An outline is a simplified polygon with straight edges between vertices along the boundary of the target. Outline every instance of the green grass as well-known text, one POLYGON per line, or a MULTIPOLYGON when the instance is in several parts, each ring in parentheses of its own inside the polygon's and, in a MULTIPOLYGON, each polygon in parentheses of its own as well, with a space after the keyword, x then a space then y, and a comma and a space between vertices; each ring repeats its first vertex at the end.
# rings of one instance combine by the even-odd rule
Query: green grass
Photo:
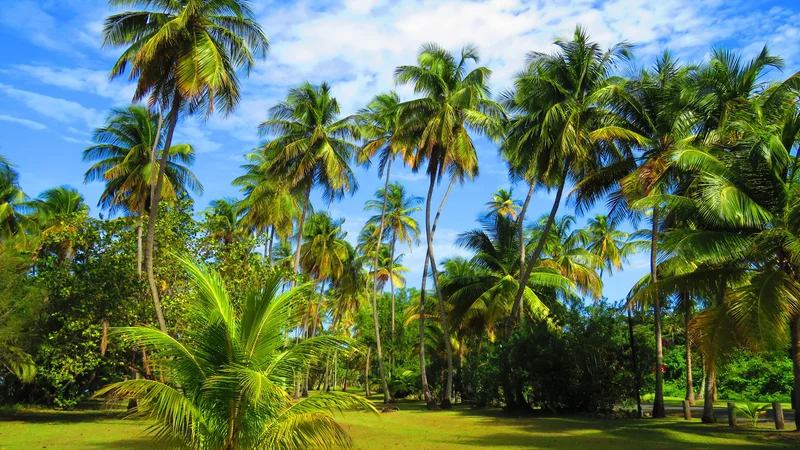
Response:
MULTIPOLYGON (((675 397, 665 396, 664 399, 666 405, 682 405, 684 398, 682 397, 675 397)), ((729 400, 719 399, 715 404, 715 407, 724 408, 726 407, 729 400)), ((790 402, 782 402, 781 404, 784 412, 792 410, 790 402)), ((772 402, 766 401, 754 401, 752 402, 758 405, 764 404, 767 405, 771 408, 772 402)), ((647 402, 652 402, 653 396, 652 394, 648 394, 641 397, 647 402)), ((704 400, 696 400, 696 406, 704 406, 704 400)), ((743 401, 732 401, 738 404, 746 403, 743 401)))
MULTIPOLYGON (((455 410, 428 413, 419 402, 402 402, 397 405, 402 411, 375 415, 364 413, 349 413, 339 417, 339 421, 349 431, 358 449, 549 449, 572 448, 613 449, 637 448, 658 449, 691 448, 798 448, 800 439, 790 432, 777 432, 765 426, 755 429, 741 428, 732 430, 722 423, 712 426, 700 424, 698 420, 687 423, 676 417, 660 420, 604 420, 575 416, 557 416, 509 417, 497 410, 456 406, 455 410)), ((0 450, 65 449, 115 449, 128 450, 165 448, 146 437, 146 424, 118 419, 118 413, 93 410, 69 412, 25 409, 20 412, 0 418, 0 450)))

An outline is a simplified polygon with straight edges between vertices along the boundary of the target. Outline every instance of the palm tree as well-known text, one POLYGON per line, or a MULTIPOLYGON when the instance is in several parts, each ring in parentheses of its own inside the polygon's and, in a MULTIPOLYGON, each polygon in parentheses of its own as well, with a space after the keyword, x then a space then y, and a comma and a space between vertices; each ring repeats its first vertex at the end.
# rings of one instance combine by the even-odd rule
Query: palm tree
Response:
POLYGON ((203 213, 210 237, 226 246, 231 244, 238 239, 246 235, 246 230, 243 226, 240 219, 240 211, 238 205, 238 200, 234 198, 224 198, 211 201, 208 208, 203 213))
POLYGON ((452 172, 454 167, 466 173, 477 174, 477 155, 468 129, 496 138, 500 133, 499 118, 503 109, 495 102, 490 100, 487 84, 491 71, 484 67, 477 67, 466 73, 468 62, 479 63, 478 49, 471 45, 463 48, 458 59, 444 49, 434 44, 426 44, 421 47, 417 66, 400 66, 394 71, 397 83, 413 85, 415 92, 424 96, 401 104, 400 135, 412 138, 416 149, 412 167, 417 171, 427 162, 427 170, 430 180, 426 204, 426 237, 427 251, 442 320, 447 358, 447 373, 446 392, 441 406, 450 407, 453 397, 453 373, 452 352, 444 302, 440 288, 432 241, 431 207, 434 188, 449 168, 452 172))
MULTIPOLYGON (((95 130, 93 134, 94 144, 83 151, 83 161, 97 161, 85 172, 84 182, 103 181, 106 185, 97 205, 113 212, 122 210, 137 217, 137 274, 142 274, 142 243, 143 219, 148 210, 158 165, 162 155, 165 136, 158 126, 163 126, 157 116, 144 106, 134 105, 119 109, 114 109, 109 113, 104 126, 95 130)), ((160 199, 174 199, 180 194, 191 192, 202 194, 203 187, 189 168, 195 161, 194 149, 187 144, 178 144, 170 147, 160 199)))
POLYGON ((304 285, 278 296, 281 279, 273 274, 260 289, 255 289, 246 296, 240 314, 236 313, 220 276, 206 267, 181 259, 197 289, 197 296, 189 306, 195 332, 192 338, 179 341, 165 333, 145 327, 120 328, 113 331, 148 349, 167 382, 151 379, 128 380, 107 385, 95 395, 115 399, 136 398, 139 402, 136 415, 148 419, 153 425, 152 431, 158 438, 174 440, 189 448, 212 449, 236 449, 267 448, 286 449, 351 447, 352 443, 343 428, 334 421, 330 414, 337 410, 347 409, 376 411, 369 401, 361 397, 344 393, 322 393, 295 403, 286 392, 295 372, 303 370, 307 365, 324 357, 330 351, 349 345, 348 341, 332 336, 312 337, 292 347, 284 348, 283 330, 295 326, 309 286, 304 285))
MULTIPOLYGON (((394 273, 392 265, 395 260, 396 244, 407 244, 410 251, 414 244, 419 244, 419 225, 412 215, 420 210, 418 205, 422 203, 422 198, 415 196, 409 196, 401 183, 396 182, 388 185, 388 191, 384 188, 379 189, 375 195, 375 199, 367 201, 364 209, 374 211, 381 210, 381 216, 374 215, 366 221, 368 225, 374 225, 383 222, 384 226, 377 226, 378 233, 383 228, 384 237, 380 240, 389 239, 388 273, 394 273)), ((391 321, 392 325, 391 332, 392 339, 394 339, 395 331, 395 284, 393 278, 389 278, 391 301, 391 321)))
POLYGON ((19 185, 19 174, 11 163, 7 161, 4 157, 0 156, 0 221, 1 233, 5 235, 16 232, 19 227, 20 214, 18 210, 19 205, 25 201, 26 197, 19 185))
POLYGON ((486 203, 489 211, 486 215, 488 217, 496 213, 507 216, 514 220, 518 219, 521 206, 518 200, 513 200, 513 189, 506 190, 504 189, 498 189, 496 193, 492 194, 492 200, 486 203))
MULTIPOLYGON (((30 212, 27 217, 42 237, 46 237, 64 231, 73 231, 76 229, 69 220, 75 217, 82 218, 88 216, 89 209, 84 200, 83 195, 73 188, 68 186, 61 186, 43 191, 38 197, 24 203, 23 207, 30 212)), ((75 248, 75 242, 69 238, 59 241, 57 252, 60 259, 66 259, 73 255, 75 248)))
MULTIPOLYGON (((674 152, 693 148, 696 144, 695 132, 700 118, 698 111, 702 100, 691 81, 695 71, 695 67, 682 65, 669 52, 665 52, 652 69, 642 71, 638 78, 624 86, 627 95, 615 102, 617 111, 624 115, 637 133, 648 139, 638 143, 639 157, 630 154, 614 163, 590 172, 576 187, 576 200, 581 210, 585 209, 608 194, 612 219, 618 219, 626 216, 636 221, 641 212, 629 207, 632 202, 645 198, 672 192, 677 189, 678 179, 670 161, 674 152)), ((650 279, 656 283, 658 276, 656 272, 660 221, 662 214, 661 205, 653 205, 649 210, 652 225, 650 239, 650 279)), ((653 302, 655 322, 656 356, 656 367, 661 367, 663 358, 661 322, 662 313, 661 301, 656 298, 653 302)), ((662 374, 656 370, 656 381, 653 417, 665 417, 662 374)))
POLYGON ((522 288, 539 260, 558 212, 567 179, 571 177, 578 182, 591 168, 603 166, 622 157, 614 142, 642 139, 637 134, 629 130, 624 120, 609 107, 609 102, 618 96, 620 88, 611 77, 611 71, 619 60, 629 58, 630 45, 624 41, 605 50, 590 40, 585 31, 578 26, 571 41, 557 40, 558 51, 553 54, 529 53, 529 67, 515 80, 514 103, 531 118, 509 132, 513 137, 512 144, 506 153, 510 155, 515 167, 520 167, 533 188, 533 174, 556 188, 556 195, 549 216, 521 275, 520 287, 506 333, 510 334, 516 322, 523 293, 522 288))
POLYGON ((270 171, 270 159, 263 151, 258 150, 245 156, 249 162, 241 167, 245 169, 245 174, 235 179, 232 184, 240 187, 244 197, 239 206, 242 212, 241 220, 244 225, 266 234, 268 228, 269 233, 264 255, 271 264, 273 259, 272 251, 276 235, 283 240, 288 239, 292 233, 295 219, 300 216, 304 199, 300 198, 297 192, 290 189, 288 183, 281 179, 274 177, 270 171))
POLYGON ((286 100, 270 109, 270 119, 259 125, 259 132, 265 136, 275 136, 262 147, 270 161, 270 175, 288 180, 288 189, 303 193, 303 208, 298 224, 297 246, 295 251, 294 266, 295 271, 300 270, 300 257, 302 249, 304 225, 309 208, 311 191, 315 186, 322 189, 323 199, 329 203, 357 190, 356 178, 349 164, 357 148, 351 141, 358 137, 358 131, 350 117, 339 119, 340 108, 335 98, 330 95, 330 86, 325 83, 316 87, 307 82, 290 90, 286 100))
MULTIPOLYGON (((389 188, 391 166, 395 158, 399 155, 403 157, 407 156, 407 148, 400 143, 397 136, 399 112, 399 98, 395 92, 377 95, 366 108, 359 113, 358 122, 366 141, 365 145, 359 151, 357 159, 360 164, 367 166, 371 164, 371 159, 378 155, 379 161, 378 174, 381 178, 385 172, 385 184, 383 190, 380 220, 372 224, 375 228, 376 233, 373 268, 378 268, 380 248, 382 245, 389 188)), ((378 316, 377 298, 378 294, 378 280, 374 277, 372 298, 373 308, 373 319, 375 331, 379 370, 385 403, 393 401, 386 382, 378 316)), ((394 304, 393 302, 392 334, 394 338, 394 304)), ((373 275, 377 278, 377 269, 373 275)), ((392 298, 394 293, 392 287, 392 298)), ((391 257, 390 262, 395 258, 391 257)))
POLYGON ((621 270, 623 262, 635 251, 635 247, 628 242, 630 237, 628 233, 618 229, 613 221, 611 221, 607 215, 599 214, 588 221, 586 228, 587 237, 584 243, 587 250, 602 260, 603 266, 600 273, 601 277, 606 270, 608 274, 613 274, 613 270, 621 270))
MULTIPOLYGON (((136 82, 133 103, 148 97, 150 106, 158 105, 168 121, 163 148, 171 149, 174 131, 181 111, 185 110, 190 114, 203 110, 208 117, 217 107, 229 114, 241 99, 236 69, 244 68, 247 73, 254 67, 255 58, 265 58, 269 45, 247 2, 243 0, 108 0, 112 7, 142 7, 141 11, 127 11, 109 16, 105 21, 103 32, 103 47, 123 47, 124 51, 111 70, 111 78, 115 78, 129 71, 129 79, 136 82)), ((169 153, 163 151, 150 203, 145 256, 145 266, 160 328, 166 333, 166 325, 153 272, 153 249, 158 209, 169 153)))
MULTIPOLYGON (((305 225, 303 233, 308 239, 308 244, 303 249, 300 261, 301 267, 312 279, 314 288, 319 287, 319 293, 316 308, 312 303, 313 290, 308 299, 308 307, 303 326, 303 332, 306 338, 314 336, 317 323, 320 317, 320 311, 326 282, 332 283, 344 274, 351 254, 351 247, 345 240, 346 234, 341 227, 344 220, 333 220, 327 212, 320 212, 311 216, 305 225)), ((307 377, 302 386, 302 393, 304 397, 308 396, 307 377)))

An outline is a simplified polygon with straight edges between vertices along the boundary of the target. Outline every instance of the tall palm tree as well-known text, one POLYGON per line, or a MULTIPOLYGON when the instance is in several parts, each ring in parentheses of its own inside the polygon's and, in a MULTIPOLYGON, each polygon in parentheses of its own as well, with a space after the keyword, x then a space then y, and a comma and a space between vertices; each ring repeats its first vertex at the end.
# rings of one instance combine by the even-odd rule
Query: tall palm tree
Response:
MULTIPOLYGON (((28 217, 30 221, 43 237, 64 231, 71 231, 75 228, 68 220, 72 217, 84 217, 88 215, 89 209, 85 202, 83 195, 70 186, 61 186, 43 191, 38 197, 24 203, 23 207, 29 211, 28 217)), ((58 256, 62 259, 69 258, 75 250, 75 242, 70 239, 64 239, 59 243, 58 256)))
POLYGON ((310 204, 310 192, 315 187, 322 189, 323 199, 329 203, 357 190, 357 182, 350 165, 357 147, 352 140, 358 137, 358 130, 350 117, 339 119, 340 110, 338 102, 330 94, 330 87, 326 82, 317 87, 306 82, 288 92, 287 99, 270 109, 270 118, 259 126, 259 132, 264 136, 273 136, 272 140, 266 143, 263 148, 270 160, 270 174, 287 180, 288 188, 303 193, 303 209, 298 222, 298 232, 294 263, 295 271, 300 270, 300 257, 302 249, 304 225, 310 204))
POLYGON ((239 206, 242 212, 242 222, 247 226, 265 234, 269 230, 264 255, 271 264, 273 260, 272 250, 276 234, 281 239, 286 240, 292 235, 294 220, 300 216, 304 199, 299 195, 297 190, 290 189, 289 184, 285 180, 274 177, 270 170, 270 160, 268 155, 259 149, 254 152, 246 155, 249 162, 241 166, 247 172, 232 182, 233 186, 239 186, 244 196, 239 206))
MULTIPOLYGON (((625 85, 626 96, 615 100, 616 110, 627 118, 633 129, 647 140, 636 143, 638 155, 629 154, 613 163, 591 171, 575 188, 577 202, 581 210, 587 208, 599 199, 607 195, 612 219, 627 217, 637 221, 642 212, 628 206, 632 203, 647 197, 655 198, 659 195, 674 192, 678 187, 678 177, 670 162, 674 152, 696 147, 695 131, 700 122, 700 108, 702 98, 691 81, 697 68, 680 64, 669 52, 665 52, 656 62, 653 68, 641 72, 636 80, 629 82, 625 85)), ((657 281, 657 259, 660 226, 663 210, 662 205, 654 205, 648 209, 651 222, 650 249, 650 280, 657 281)), ((656 367, 661 367, 663 356, 661 329, 662 305, 658 298, 653 301, 656 347, 656 367)), ((653 417, 665 417, 662 374, 657 370, 653 417)))
MULTIPOLYGON (((247 2, 243 0, 108 0, 111 7, 141 7, 140 11, 127 11, 109 16, 105 21, 103 32, 103 47, 123 47, 124 51, 111 70, 111 79, 129 72, 129 79, 136 82, 133 103, 148 97, 150 106, 158 105, 168 123, 163 148, 171 149, 174 131, 180 114, 183 110, 191 114, 203 110, 208 117, 217 108, 229 114, 241 100, 237 70, 243 68, 248 73, 254 67, 256 58, 265 58, 269 45, 247 2)), ((160 328, 166 333, 166 325, 153 272, 153 255, 155 228, 160 198, 169 152, 163 152, 151 199, 145 254, 145 266, 160 328)))
MULTIPOLYGON (((159 163, 162 156, 165 134, 158 127, 163 125, 157 116, 144 106, 132 105, 125 108, 111 110, 103 127, 95 129, 92 138, 95 144, 83 151, 83 161, 97 161, 85 172, 84 182, 103 181, 105 187, 97 204, 113 213, 122 210, 137 217, 137 274, 142 274, 142 236, 144 215, 148 212, 159 163)), ((195 151, 189 144, 178 144, 170 147, 161 192, 161 199, 174 199, 180 194, 190 192, 201 194, 203 187, 189 168, 195 159, 195 151)))
POLYGON ((504 189, 498 189, 492 196, 492 200, 486 203, 487 209, 490 211, 485 215, 488 217, 496 213, 507 216, 514 220, 518 219, 521 206, 518 200, 513 199, 513 189, 506 190, 504 189))
POLYGON ((440 288, 432 241, 431 205, 434 188, 448 170, 456 167, 465 172, 477 174, 477 154, 468 130, 493 137, 499 136, 502 108, 489 98, 488 83, 491 71, 484 67, 476 67, 467 73, 467 67, 470 62, 478 64, 479 58, 477 50, 474 46, 465 46, 457 58, 436 44, 426 44, 421 47, 417 66, 399 66, 395 72, 395 78, 398 83, 413 85, 414 91, 423 97, 402 103, 400 135, 413 138, 415 150, 412 167, 418 171, 424 163, 430 180, 426 203, 426 237, 427 251, 442 320, 447 358, 447 377, 445 394, 441 406, 450 407, 453 397, 453 364, 445 306, 440 288))
POLYGON ((613 270, 622 270, 622 265, 635 250, 635 246, 628 242, 630 236, 628 233, 618 229, 615 223, 606 215, 599 214, 588 221, 586 228, 586 239, 584 243, 587 250, 602 260, 603 266, 600 273, 602 278, 603 273, 613 274, 613 270))
POLYGON ((310 338, 295 346, 284 348, 283 330, 294 326, 302 310, 307 289, 305 285, 278 296, 281 279, 274 274, 260 289, 254 289, 245 298, 241 313, 236 313, 220 276, 206 267, 181 259, 192 281, 198 287, 196 299, 188 304, 196 333, 191 339, 179 341, 166 333, 143 327, 120 328, 113 331, 130 339, 149 351, 168 382, 146 379, 130 380, 109 384, 95 395, 121 399, 135 397, 139 401, 137 415, 153 422, 152 431, 157 437, 174 440, 189 448, 210 449, 235 449, 268 448, 285 449, 351 447, 351 441, 345 430, 330 417, 333 411, 347 409, 376 411, 369 401, 361 397, 344 393, 322 393, 295 403, 286 392, 294 372, 304 370, 306 365, 324 358, 329 352, 350 345, 348 341, 330 335, 310 338))
MULTIPOLYGON (((363 147, 358 151, 357 160, 361 165, 370 166, 372 158, 377 155, 379 160, 378 174, 381 178, 385 171, 385 183, 383 191, 380 219, 377 224, 373 223, 376 234, 373 267, 377 268, 379 263, 378 259, 383 238, 388 197, 391 167, 394 160, 398 155, 406 159, 408 155, 407 147, 400 142, 397 135, 399 112, 399 96, 394 92, 377 95, 366 108, 359 113, 357 121, 366 141, 363 147)), ((384 403, 392 400, 385 378, 384 362, 380 334, 377 303, 378 291, 378 280, 374 277, 372 297, 373 314, 379 370, 384 398, 384 403)), ((394 337, 394 317, 392 323, 392 337, 394 337)), ((373 275, 377 278, 377 269, 373 275)))
POLYGON ((238 204, 238 200, 234 198, 223 198, 211 201, 208 208, 203 213, 210 236, 215 240, 225 245, 229 245, 246 234, 246 228, 242 225, 240 217, 241 216, 238 204))
MULTIPOLYGON (((422 198, 409 195, 401 183, 396 182, 388 185, 388 189, 382 188, 376 192, 375 199, 367 201, 364 209, 374 211, 381 210, 381 216, 374 215, 367 220, 367 224, 373 225, 383 222, 383 236, 381 240, 388 239, 389 243, 389 273, 394 273, 392 265, 395 260, 396 244, 407 244, 411 250, 414 244, 419 244, 419 225, 412 215, 420 210, 418 205, 422 203, 422 198)), ((389 278, 391 302, 391 335, 394 340, 395 333, 395 286, 393 278, 389 278)), ((376 227, 380 233, 381 227, 376 227)))

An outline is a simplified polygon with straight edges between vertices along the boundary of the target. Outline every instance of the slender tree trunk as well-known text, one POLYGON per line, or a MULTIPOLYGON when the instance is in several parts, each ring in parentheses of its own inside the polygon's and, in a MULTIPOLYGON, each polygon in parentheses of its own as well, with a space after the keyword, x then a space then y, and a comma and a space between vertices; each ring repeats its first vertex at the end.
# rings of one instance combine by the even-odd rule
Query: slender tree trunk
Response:
MULTIPOLYGON (((655 379, 655 392, 652 416, 655 418, 666 418, 663 391, 663 375, 662 371, 663 361, 662 322, 660 297, 659 293, 655 291, 653 302, 655 329, 656 350, 655 379)), ((652 230, 650 260, 651 284, 657 283, 657 256, 659 217, 659 209, 654 207, 652 215, 652 230)))
POLYGON ((685 399, 688 401, 690 406, 694 406, 696 402, 694 395, 693 388, 692 359, 690 331, 689 329, 691 316, 690 298, 689 295, 684 293, 684 299, 685 309, 684 313, 685 317, 685 331, 687 371, 686 378, 686 395, 685 399))
POLYGON ((376 347, 378 359, 379 373, 381 380, 381 385, 384 396, 384 403, 389 403, 394 402, 387 384, 380 335, 380 330, 377 297, 378 293, 377 284, 379 257, 380 249, 382 242, 385 219, 388 197, 388 192, 390 177, 391 161, 388 162, 386 170, 386 179, 384 189, 384 195, 380 223, 379 223, 373 268, 374 275, 373 280, 373 291, 372 295, 373 317, 376 340, 376 347))
POLYGON ((705 368, 705 399, 702 420, 703 423, 716 423, 716 417, 714 411, 714 403, 713 399, 715 395, 716 385, 715 368, 715 363, 707 358, 704 358, 705 368))
POLYGON ((369 383, 370 365, 371 347, 367 346, 367 351, 365 369, 365 397, 368 398, 371 396, 370 385, 369 383))
MULTIPOLYGON (((550 231, 554 222, 559 208, 565 185, 567 174, 568 162, 564 162, 563 171, 557 190, 555 199, 541 236, 527 264, 523 264, 524 270, 520 271, 519 285, 512 308, 511 312, 505 323, 504 337, 508 342, 515 327, 522 315, 522 304, 524 291, 532 271, 538 262, 550 231)), ((526 407, 515 396, 512 386, 510 361, 506 358, 502 358, 501 368, 504 397, 507 408, 526 407)), ((521 242, 522 247, 526 244, 521 242)))
MULTIPOLYGON (((395 300, 395 289, 393 271, 393 266, 396 244, 396 236, 393 234, 391 242, 390 254, 389 273, 390 294, 391 300, 391 332, 390 361, 390 374, 393 374, 395 360, 394 350, 395 346, 395 300)), ((393 379, 393 375, 389 377, 393 379)))
POLYGON ((701 386, 698 395, 696 396, 696 400, 704 400, 704 398, 706 387, 706 379, 704 365, 702 357, 701 359, 701 364, 700 366, 703 371, 703 375, 701 379, 701 386))
POLYGON ((426 227, 427 249, 433 281, 439 307, 440 318, 443 331, 443 335, 446 355, 447 359, 447 371, 445 391, 441 404, 441 408, 448 409, 452 407, 453 393, 453 354, 450 339, 450 332, 447 317, 446 307, 441 292, 438 277, 438 272, 432 246, 431 225, 431 206, 432 196, 436 181, 436 177, 437 171, 431 168, 430 175, 430 180, 426 203, 426 227))
MULTIPOLYGON (((313 317, 313 322, 309 323, 310 330, 306 328, 306 339, 313 338, 316 334, 317 323, 319 320, 319 315, 324 289, 325 281, 323 280, 320 284, 320 289, 316 306, 313 317)), ((306 372, 305 379, 302 388, 302 397, 309 397, 309 372, 306 372)), ((309 301, 309 308, 311 307, 311 303, 309 301)), ((308 314, 311 315, 310 308, 308 314)))
POLYGON ((275 232, 275 228, 273 224, 271 227, 270 225, 270 232, 267 250, 268 260, 270 267, 273 263, 273 247, 275 232))
POLYGON ((631 359, 634 377, 634 395, 637 407, 637 417, 642 418, 642 411, 640 390, 641 382, 638 364, 634 328, 632 313, 630 308, 626 308, 628 321, 629 339, 631 350, 631 359))
MULTIPOLYGON (((165 170, 168 162, 171 145, 181 105, 181 99, 179 94, 176 90, 173 94, 173 99, 169 118, 167 134, 160 161, 155 185, 151 190, 151 199, 146 240, 145 263, 145 268, 149 285, 160 330, 167 335, 167 328, 154 275, 153 265, 155 230, 158 213, 158 206, 161 195, 165 170)), ((154 146, 157 146, 160 139, 161 119, 160 119, 154 146)))
POLYGON ((517 229, 520 246, 519 273, 522 274, 525 268, 525 259, 526 249, 524 235, 524 219, 531 199, 535 190, 536 180, 534 179, 529 181, 529 189, 521 210, 517 220, 517 229))
POLYGON ((137 239, 137 274, 140 279, 142 275, 143 253, 143 217, 141 213, 139 213, 137 221, 136 229, 137 239))
MULTIPOLYGON (((299 273, 300 269, 300 260, 304 231, 304 225, 307 215, 310 203, 310 194, 312 185, 309 185, 306 190, 305 197, 306 201, 303 207, 300 220, 298 223, 297 247, 294 256, 293 267, 295 273, 299 273)), ((290 288, 293 289, 296 284, 296 280, 292 279, 290 288)))
POLYGON ((793 406, 795 409, 795 413, 794 418, 797 431, 800 431, 800 316, 796 316, 791 319, 790 327, 791 329, 791 351, 793 371, 793 406))
MULTIPOLYGON (((420 332, 419 344, 422 388, 424 400, 426 402, 428 410, 436 410, 437 408, 432 398, 427 379, 426 370, 425 347, 425 305, 426 287, 430 260, 429 259, 429 254, 426 252, 421 285, 419 314, 420 332)), ((431 240, 434 238, 439 219, 441 215, 443 208, 455 183, 456 179, 454 176, 451 180, 440 204, 431 229, 431 240)))

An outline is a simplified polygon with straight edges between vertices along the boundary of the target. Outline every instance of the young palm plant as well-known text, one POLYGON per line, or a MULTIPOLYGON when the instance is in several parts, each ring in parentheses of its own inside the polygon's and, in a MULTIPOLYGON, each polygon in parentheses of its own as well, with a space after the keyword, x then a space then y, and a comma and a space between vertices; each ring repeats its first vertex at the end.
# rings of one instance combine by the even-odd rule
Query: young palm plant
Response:
POLYGON ((132 415, 153 421, 151 431, 157 438, 189 448, 207 450, 266 449, 347 448, 352 446, 351 440, 343 428, 332 419, 331 413, 349 409, 377 412, 371 403, 362 397, 344 393, 323 393, 295 402, 287 392, 293 383, 295 374, 334 350, 349 348, 351 341, 331 336, 312 337, 288 348, 284 346, 284 330, 296 326, 303 315, 308 285, 302 285, 278 296, 282 281, 280 276, 272 275, 262 288, 248 293, 240 312, 234 309, 220 276, 208 268, 180 258, 197 290, 197 297, 189 305, 194 333, 192 337, 180 340, 161 331, 143 327, 115 328, 114 333, 148 350, 153 367, 166 382, 153 379, 131 380, 109 384, 95 395, 113 399, 136 398, 139 403, 132 415))

